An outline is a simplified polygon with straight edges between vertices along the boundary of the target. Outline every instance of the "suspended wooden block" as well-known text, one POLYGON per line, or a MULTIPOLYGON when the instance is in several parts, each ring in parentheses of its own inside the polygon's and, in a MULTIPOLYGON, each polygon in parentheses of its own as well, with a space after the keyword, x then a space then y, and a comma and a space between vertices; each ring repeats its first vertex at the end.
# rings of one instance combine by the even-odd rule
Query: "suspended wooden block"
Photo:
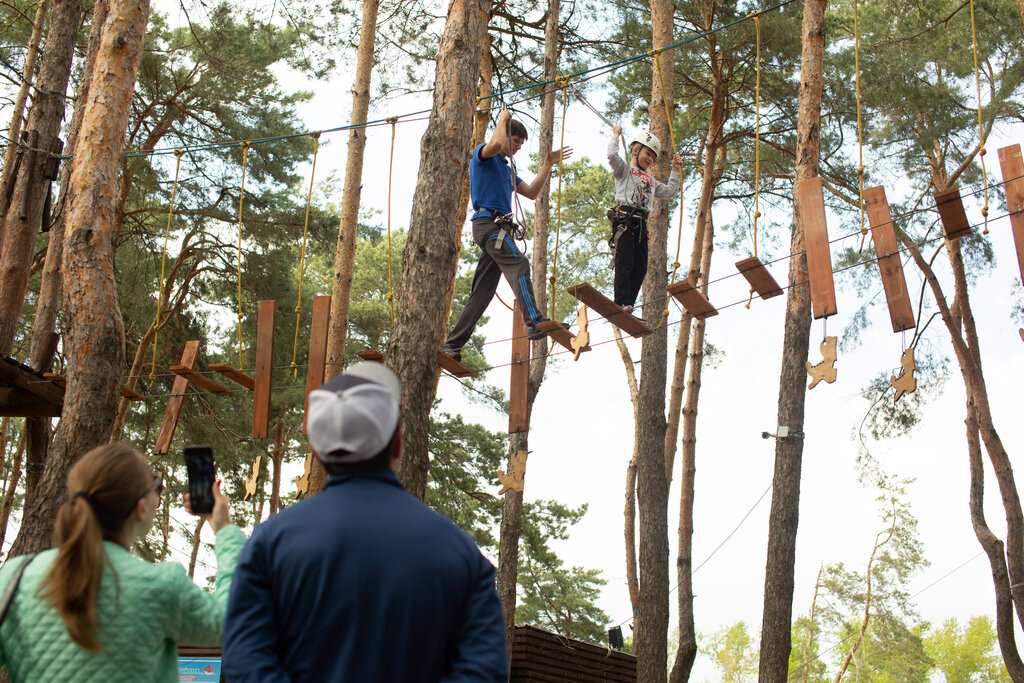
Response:
POLYGON ((253 408, 253 416, 251 434, 251 438, 267 438, 269 434, 270 407, 272 390, 273 351, 276 316, 276 300, 259 301, 258 315, 253 408))
POLYGON ((812 389, 822 380, 830 384, 835 382, 837 377, 837 371, 834 366, 837 359, 837 337, 833 336, 829 336, 824 338, 820 345, 820 350, 823 356, 822 360, 814 365, 808 361, 804 363, 808 373, 813 380, 807 388, 812 389))
POLYGON ((872 238, 889 311, 893 331, 898 332, 915 328, 916 322, 907 287, 893 221, 883 185, 864 190, 864 204, 871 228, 872 238))
POLYGON ((498 470, 498 479, 502 486, 498 492, 499 497, 509 490, 514 490, 522 494, 524 487, 525 470, 528 453, 526 450, 519 450, 512 454, 509 463, 509 470, 507 473, 502 470, 498 470))
POLYGON ((578 361, 580 354, 584 351, 590 349, 589 344, 590 338, 588 329, 587 308, 585 304, 579 307, 576 320, 577 328, 577 333, 571 338, 571 345, 574 355, 574 361, 578 361))
POLYGON ((227 364, 219 363, 211 363, 209 366, 210 369, 223 375, 234 381, 249 390, 253 390, 255 385, 254 380, 249 376, 243 372, 227 364))
POLYGON ((912 347, 903 352, 901 359, 901 371, 899 376, 890 376, 890 383, 896 391, 894 399, 894 403, 898 401, 905 393, 913 393, 916 389, 916 379, 914 376, 915 369, 914 352, 914 348, 912 347))
POLYGON ((530 341, 527 337, 527 330, 525 322, 516 301, 513 312, 512 345, 510 372, 509 405, 509 425, 508 430, 510 434, 527 432, 529 428, 527 413, 527 401, 529 378, 530 341))
POLYGON ((329 326, 331 296, 318 296, 314 298, 310 336, 305 393, 303 428, 303 435, 308 434, 305 416, 308 410, 308 398, 311 391, 319 387, 324 383, 327 357, 327 342, 329 326))
POLYGON ((966 215, 958 188, 954 187, 935 194, 934 198, 946 238, 950 240, 957 239, 967 234, 972 230, 966 215))
POLYGON ((263 455, 256 457, 252 465, 252 472, 251 477, 245 480, 245 490, 246 492, 243 498, 243 502, 249 500, 258 491, 258 480, 260 472, 260 467, 263 455))
MULTIPOLYGON (((609 321, 632 336, 637 338, 650 334, 654 331, 638 318, 626 312, 611 300, 604 296, 588 283, 584 282, 567 288, 567 292, 588 306, 609 321)), ((571 344, 565 346, 571 350, 571 344)))
POLYGON ((1024 163, 1019 143, 998 149, 1011 227, 1015 245, 1022 283, 1024 281, 1024 163))
POLYGON ((368 361, 384 362, 384 355, 375 349, 366 349, 357 352, 357 356, 368 361))
MULTIPOLYGON (((172 387, 171 396, 168 401, 159 433, 154 448, 154 454, 169 454, 170 447, 184 401, 189 382, 187 377, 177 375, 174 380, 172 387)), ((179 365, 186 368, 193 368, 197 357, 200 343, 197 339, 186 342, 179 365)))
POLYGON ((795 189, 799 220, 804 237, 812 304, 813 318, 817 319, 835 314, 837 309, 830 250, 827 229, 822 181, 820 177, 811 177, 797 183, 795 189))
POLYGON ((757 294, 763 299, 768 299, 783 294, 783 290, 759 258, 753 256, 734 263, 736 267, 757 294))
POLYGON ((686 280, 681 280, 668 286, 667 291, 680 302, 691 315, 699 320, 718 315, 718 311, 710 303, 699 290, 686 280))
POLYGON ((226 388, 191 368, 181 365, 171 365, 169 369, 173 373, 181 377, 185 377, 189 382, 210 392, 222 396, 226 396, 232 393, 226 388))

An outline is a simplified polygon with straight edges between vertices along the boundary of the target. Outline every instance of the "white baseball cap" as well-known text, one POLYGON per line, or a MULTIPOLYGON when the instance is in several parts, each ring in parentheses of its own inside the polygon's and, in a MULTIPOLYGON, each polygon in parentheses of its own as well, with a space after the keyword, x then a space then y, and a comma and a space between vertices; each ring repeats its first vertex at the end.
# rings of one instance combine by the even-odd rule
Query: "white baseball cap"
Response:
POLYGON ((346 372, 335 377, 310 393, 307 414, 308 441, 323 463, 355 463, 369 460, 384 451, 391 442, 399 423, 399 409, 401 393, 399 380, 392 371, 381 363, 365 361, 351 366, 346 372))

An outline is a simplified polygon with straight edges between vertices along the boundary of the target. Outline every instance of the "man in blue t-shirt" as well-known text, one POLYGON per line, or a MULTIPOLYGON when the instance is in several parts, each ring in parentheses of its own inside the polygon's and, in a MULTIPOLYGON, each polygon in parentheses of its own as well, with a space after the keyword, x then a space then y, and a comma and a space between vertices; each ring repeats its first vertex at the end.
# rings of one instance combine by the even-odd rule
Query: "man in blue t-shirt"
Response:
POLYGON ((440 350, 461 361, 461 349, 470 338, 478 321, 494 296, 500 278, 503 274, 513 291, 527 325, 529 339, 539 339, 545 335, 537 326, 548 320, 537 305, 532 286, 529 261, 517 248, 512 230, 515 226, 512 209, 512 191, 532 200, 537 198, 549 178, 552 165, 572 155, 572 149, 568 147, 543 154, 537 176, 531 183, 524 182, 516 173, 509 160, 523 145, 529 136, 524 125, 511 117, 509 110, 502 110, 490 141, 475 148, 469 165, 471 198, 474 211, 472 219, 474 241, 482 250, 467 303, 440 350))

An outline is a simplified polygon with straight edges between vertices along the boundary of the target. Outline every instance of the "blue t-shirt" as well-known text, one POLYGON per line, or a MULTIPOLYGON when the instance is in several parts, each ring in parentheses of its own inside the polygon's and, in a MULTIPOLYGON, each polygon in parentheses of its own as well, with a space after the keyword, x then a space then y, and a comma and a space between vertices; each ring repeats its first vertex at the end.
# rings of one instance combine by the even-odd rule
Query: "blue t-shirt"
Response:
MULTIPOLYGON (((511 199, 514 188, 512 181, 513 174, 507 158, 501 152, 488 159, 481 159, 480 153, 485 144, 480 144, 473 151, 469 167, 471 200, 474 210, 473 219, 484 216, 488 217, 492 215, 490 209, 504 215, 512 212, 511 199)), ((522 182, 518 175, 515 175, 515 186, 522 182)))

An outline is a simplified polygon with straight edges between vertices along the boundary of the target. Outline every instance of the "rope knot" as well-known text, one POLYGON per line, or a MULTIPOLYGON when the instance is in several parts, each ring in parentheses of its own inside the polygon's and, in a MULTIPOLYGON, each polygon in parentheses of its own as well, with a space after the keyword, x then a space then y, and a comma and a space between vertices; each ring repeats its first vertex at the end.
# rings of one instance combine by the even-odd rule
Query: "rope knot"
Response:
POLYGON ((186 151, 185 149, 177 149, 179 150, 174 150, 174 154, 179 160, 183 156, 186 151))
POLYGON ((387 296, 387 300, 391 303, 394 299, 393 294, 389 292, 387 296))
POLYGON ((385 121, 390 124, 395 125, 398 121, 398 116, 393 116, 385 118, 385 121))
POLYGON ((316 131, 309 133, 309 135, 312 139, 317 140, 318 140, 321 135, 321 131, 316 131))
POLYGON ((555 275, 554 277, 553 275, 548 278, 550 283, 553 285, 555 284, 555 275))
POLYGON ((659 53, 656 50, 652 49, 647 52, 647 55, 652 58, 653 58, 657 57, 659 53))
POLYGON ((297 305, 294 310, 297 314, 301 313, 301 305, 297 305))
POLYGON ((241 313, 239 313, 237 317, 237 318, 240 323, 243 322, 244 318, 243 314, 241 313))
POLYGON ((979 152, 981 156, 985 156, 987 153, 987 151, 985 147, 983 145, 980 149, 980 152, 979 152))
POLYGON ((762 215, 760 211, 758 210, 759 211, 755 211, 754 215, 755 219, 758 218, 760 218, 762 215))
POLYGON ((555 79, 556 84, 563 88, 567 87, 570 79, 570 75, 566 74, 565 75, 557 76, 555 79))
POLYGON ((251 142, 247 141, 243 141, 239 143, 239 146, 244 149, 247 150, 251 147, 251 142))
POLYGON ((863 165, 859 166, 857 171, 858 173, 858 175, 863 176, 865 169, 863 165))
POLYGON ((989 208, 986 204, 981 210, 982 215, 986 217, 987 217, 989 212, 989 208))
POLYGON ((678 269, 679 268, 681 264, 677 261, 676 260, 673 264, 673 267, 674 269, 678 269))

